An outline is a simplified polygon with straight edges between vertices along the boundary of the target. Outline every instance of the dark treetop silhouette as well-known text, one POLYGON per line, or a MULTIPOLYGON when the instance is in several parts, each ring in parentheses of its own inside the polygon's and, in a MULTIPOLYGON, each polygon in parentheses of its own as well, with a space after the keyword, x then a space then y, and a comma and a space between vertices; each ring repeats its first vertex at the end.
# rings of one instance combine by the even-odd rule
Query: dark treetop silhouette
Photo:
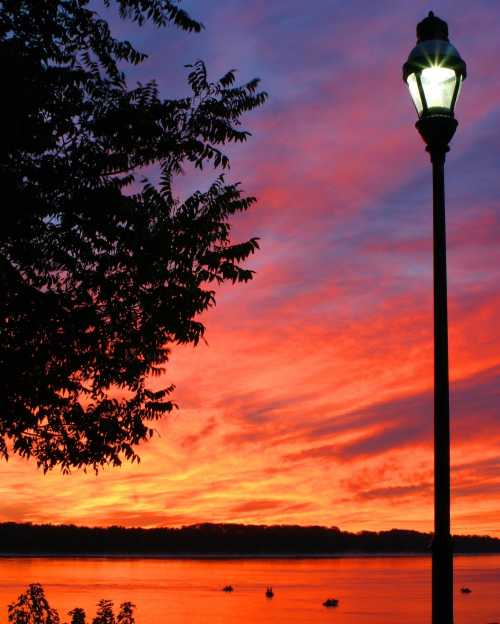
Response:
MULTIPOLYGON (((0 238, 1 333, 0 340, 0 451, 6 458, 10 452, 33 458, 46 470, 60 464, 64 470, 139 459, 133 446, 153 435, 148 422, 173 409, 170 386, 155 392, 147 389, 146 377, 160 374, 169 354, 168 343, 198 343, 205 329, 195 316, 215 303, 213 284, 251 280, 252 273, 241 264, 257 247, 257 239, 231 243, 229 217, 251 206, 255 198, 244 196, 237 184, 227 184, 220 175, 205 192, 196 192, 183 202, 175 197, 171 184, 186 163, 227 168, 230 162, 222 149, 230 142, 243 142, 249 134, 239 127, 242 114, 262 104, 267 94, 257 91, 258 79, 237 87, 233 70, 216 83, 209 83, 203 62, 193 64, 188 78, 193 95, 177 100, 162 100, 154 82, 129 89, 119 65, 139 63, 146 57, 127 42, 114 39, 106 22, 88 8, 88 0, 4 0, 0 5, 0 60, 6 108, 1 118, 0 175, 4 212, 0 238), (134 174, 152 163, 161 166, 161 180, 157 188, 146 181, 135 182, 134 174)), ((104 5, 118 4, 122 18, 164 26, 170 22, 187 31, 199 31, 202 26, 168 0, 104 0, 104 5)))
MULTIPOLYGON (((279 554, 285 555, 302 554, 327 554, 357 552, 380 553, 428 553, 432 534, 408 530, 368 531, 357 533, 342 531, 335 527, 280 525, 200 524, 176 528, 157 528, 153 529, 114 527, 79 527, 72 525, 43 525, 4 523, 0 525, 0 553, 39 554, 74 554, 105 553, 146 555, 151 554, 225 554, 229 555, 248 554, 254 555, 279 554)), ((500 539, 484 536, 454 536, 455 551, 465 553, 500 552, 500 539)))
MULTIPOLYGON (((60 616, 56 609, 50 607, 43 588, 39 583, 32 583, 8 608, 8 618, 9 624, 61 624, 60 616)), ((92 620, 92 624, 135 624, 134 610, 136 605, 128 601, 120 605, 119 611, 115 617, 112 600, 102 599, 98 602, 96 615, 92 620)), ((71 617, 70 624, 87 624, 86 615, 84 609, 77 607, 68 612, 71 617)))

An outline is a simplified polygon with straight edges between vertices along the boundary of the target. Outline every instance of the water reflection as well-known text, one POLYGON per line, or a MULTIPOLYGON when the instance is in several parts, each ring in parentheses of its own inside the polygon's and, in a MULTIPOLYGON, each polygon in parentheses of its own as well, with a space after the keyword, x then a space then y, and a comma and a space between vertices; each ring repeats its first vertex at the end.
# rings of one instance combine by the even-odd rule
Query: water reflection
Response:
MULTIPOLYGON (((430 621, 430 559, 423 557, 390 558, 371 557, 365 558, 305 559, 202 560, 120 559, 0 558, 0 580, 1 620, 5 619, 7 605, 31 582, 43 583, 50 603, 64 616, 72 607, 84 607, 89 617, 94 615, 96 602, 101 598, 111 598, 116 604, 131 599, 137 606, 137 624, 156 624, 165 620, 172 624, 286 624, 313 624, 334 621, 339 624, 420 624, 430 621), (339 598, 339 606, 333 609, 323 608, 322 603, 329 597, 339 598), (272 584, 274 594, 273 600, 266 599, 265 590, 272 584), (234 592, 220 591, 227 584, 233 585, 234 592)), ((500 556, 460 556, 455 559, 456 624, 485 624, 500 620, 500 556), (469 595, 459 593, 463 585, 473 590, 469 595)))

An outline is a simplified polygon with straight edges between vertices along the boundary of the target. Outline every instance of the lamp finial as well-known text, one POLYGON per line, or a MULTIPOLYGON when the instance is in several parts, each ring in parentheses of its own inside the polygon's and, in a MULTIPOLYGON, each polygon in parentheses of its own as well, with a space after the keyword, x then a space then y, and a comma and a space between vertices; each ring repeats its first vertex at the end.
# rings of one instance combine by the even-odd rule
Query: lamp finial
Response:
POLYGON ((417 25, 417 42, 420 43, 423 41, 440 39, 439 40, 449 41, 448 36, 448 27, 447 23, 436 16, 433 11, 430 11, 427 17, 417 25))

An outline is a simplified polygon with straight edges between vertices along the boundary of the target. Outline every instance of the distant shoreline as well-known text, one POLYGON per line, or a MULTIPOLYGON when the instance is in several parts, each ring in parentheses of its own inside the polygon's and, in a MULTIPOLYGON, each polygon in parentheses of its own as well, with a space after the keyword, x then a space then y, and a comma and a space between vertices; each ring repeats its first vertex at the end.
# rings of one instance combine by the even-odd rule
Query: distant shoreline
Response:
MULTIPOLYGON (((334 527, 287 525, 196 524, 177 528, 162 527, 147 529, 115 526, 107 527, 80 527, 73 525, 39 525, 27 523, 0 523, 0 557, 77 557, 187 559, 257 559, 272 558, 293 559, 367 557, 429 556, 432 534, 408 530, 394 529, 379 532, 367 531, 353 533, 334 527)), ((453 538, 455 553, 500 553, 500 539, 486 536, 469 535, 457 536, 453 538)))
MULTIPOLYGON (((426 553, 420 552, 381 553, 363 552, 355 553, 351 552, 323 554, 315 553, 264 553, 260 554, 246 553, 231 554, 223 553, 138 553, 50 553, 46 552, 20 553, 0 553, 0 559, 107 559, 120 560, 125 559, 176 560, 199 560, 248 560, 271 559, 279 560, 344 559, 375 559, 382 558, 386 559, 399 558, 430 558, 431 552, 426 553)), ((498 552, 459 553, 454 553, 454 558, 461 557, 483 557, 500 556, 498 552)))

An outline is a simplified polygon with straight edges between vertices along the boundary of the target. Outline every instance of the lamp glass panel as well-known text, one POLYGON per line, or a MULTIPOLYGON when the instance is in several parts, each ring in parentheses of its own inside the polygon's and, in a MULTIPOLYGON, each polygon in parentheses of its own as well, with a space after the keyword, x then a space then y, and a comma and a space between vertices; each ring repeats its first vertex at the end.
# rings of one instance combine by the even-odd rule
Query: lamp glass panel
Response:
POLYGON ((455 103, 455 105, 460 96, 461 91, 463 82, 463 80, 462 76, 458 76, 459 83, 458 88, 457 97, 455 103))
POLYGON ((409 75, 407 79, 407 83, 409 88, 410 94, 416 108, 418 115, 420 116, 423 110, 423 106, 415 74, 414 73, 409 75))
POLYGON ((429 109, 437 107, 447 109, 451 109, 452 100, 457 77, 454 70, 446 67, 432 66, 422 70, 421 77, 421 82, 427 105, 429 109))

